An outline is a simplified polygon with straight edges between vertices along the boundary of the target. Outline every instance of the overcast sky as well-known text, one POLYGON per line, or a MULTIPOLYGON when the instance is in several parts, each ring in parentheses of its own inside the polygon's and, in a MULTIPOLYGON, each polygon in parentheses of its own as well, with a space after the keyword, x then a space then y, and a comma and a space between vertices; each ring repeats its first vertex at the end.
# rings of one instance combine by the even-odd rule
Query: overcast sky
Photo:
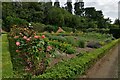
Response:
MULTIPOLYGON (((110 17, 108 18, 112 19, 113 22, 117 17, 118 19, 118 3, 120 0, 83 0, 85 7, 92 7, 90 6, 94 7, 98 10, 102 10, 105 17, 106 18, 110 17)), ((62 7, 64 4, 64 2, 65 4, 67 0, 59 0, 61 4, 62 7)), ((74 4, 75 0, 72 0, 73 3, 71 4, 74 4)), ((53 2, 56 0, 52 0, 53 2)))

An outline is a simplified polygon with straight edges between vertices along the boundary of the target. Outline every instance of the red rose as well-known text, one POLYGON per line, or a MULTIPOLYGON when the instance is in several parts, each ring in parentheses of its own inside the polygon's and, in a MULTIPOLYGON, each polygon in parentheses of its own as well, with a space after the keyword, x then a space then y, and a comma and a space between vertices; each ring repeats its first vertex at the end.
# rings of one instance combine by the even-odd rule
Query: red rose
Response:
POLYGON ((42 35, 43 40, 45 37, 45 35, 42 35))

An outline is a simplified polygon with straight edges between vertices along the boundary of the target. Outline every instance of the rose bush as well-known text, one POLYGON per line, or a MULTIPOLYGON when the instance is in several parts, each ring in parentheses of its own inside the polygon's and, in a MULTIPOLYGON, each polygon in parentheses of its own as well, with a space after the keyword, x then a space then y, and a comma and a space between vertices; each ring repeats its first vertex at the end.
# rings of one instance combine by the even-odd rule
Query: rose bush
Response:
POLYGON ((13 27, 11 30, 11 31, 8 36, 10 47, 11 57, 13 65, 14 70, 16 70, 24 73, 20 73, 26 75, 29 75, 27 74, 32 75, 38 75, 43 73, 48 65, 48 60, 50 57, 50 53, 51 55, 54 51, 54 48, 50 45, 45 36, 46 35, 37 36, 36 32, 28 28, 13 27))

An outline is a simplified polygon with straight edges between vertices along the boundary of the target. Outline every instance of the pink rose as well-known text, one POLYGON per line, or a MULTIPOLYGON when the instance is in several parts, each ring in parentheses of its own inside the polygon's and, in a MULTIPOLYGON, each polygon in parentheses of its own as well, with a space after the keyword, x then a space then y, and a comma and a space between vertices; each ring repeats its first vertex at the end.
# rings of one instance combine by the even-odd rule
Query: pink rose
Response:
POLYGON ((30 41, 30 38, 27 38, 27 41, 30 41))
POLYGON ((19 51, 20 50, 16 50, 17 54, 19 51))
POLYGON ((24 35, 23 39, 27 39, 26 35, 25 37, 24 35))
POLYGON ((53 48, 51 46, 47 46, 47 51, 49 51, 53 48))
POLYGON ((45 35, 42 35, 43 40, 45 37, 45 35))
POLYGON ((41 37, 39 36, 34 36, 34 38, 38 39, 39 38, 41 37))
POLYGON ((19 38, 19 36, 15 36, 14 38, 17 39, 15 38, 19 38))
POLYGON ((20 42, 16 42, 16 45, 19 46, 20 46, 20 42))

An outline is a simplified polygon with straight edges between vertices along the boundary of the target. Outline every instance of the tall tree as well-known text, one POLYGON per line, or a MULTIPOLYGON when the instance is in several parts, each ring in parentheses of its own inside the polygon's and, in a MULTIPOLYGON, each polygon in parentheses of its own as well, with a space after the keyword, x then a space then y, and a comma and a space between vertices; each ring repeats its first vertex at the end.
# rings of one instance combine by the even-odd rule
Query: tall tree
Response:
POLYGON ((114 24, 116 25, 120 25, 120 20, 119 19, 115 19, 114 24))
POLYGON ((60 7, 60 4, 58 0, 56 0, 54 3, 55 8, 56 7, 60 7))
POLYGON ((50 8, 51 10, 52 4, 51 2, 48 2, 43 5, 44 7, 44 15, 45 19, 44 17, 43 23, 47 24, 49 22, 47 22, 48 20, 47 16, 49 12, 50 8))
POLYGON ((87 17, 93 19, 96 17, 96 9, 93 7, 89 7, 85 8, 85 17, 87 17))
POLYGON ((77 15, 82 16, 84 15, 83 11, 84 13, 84 2, 80 1, 76 1, 74 5, 75 5, 74 9, 76 10, 73 12, 77 15))
POLYGON ((67 3, 66 10, 72 14, 72 1, 71 0, 67 0, 67 1, 66 5, 67 3))

